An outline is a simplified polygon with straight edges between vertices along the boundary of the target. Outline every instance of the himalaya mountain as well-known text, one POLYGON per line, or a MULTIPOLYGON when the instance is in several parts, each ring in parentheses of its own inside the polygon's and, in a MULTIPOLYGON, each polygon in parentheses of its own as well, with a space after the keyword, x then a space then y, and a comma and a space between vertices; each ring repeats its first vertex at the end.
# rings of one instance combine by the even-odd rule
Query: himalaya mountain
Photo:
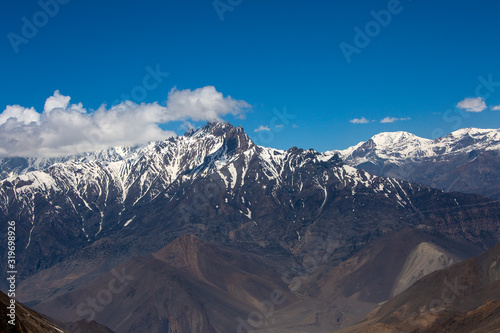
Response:
MULTIPOLYGON (((333 150, 324 154, 329 155, 338 154, 346 164, 379 176, 390 177, 423 184, 449 191, 455 191, 469 193, 475 193, 494 198, 500 198, 500 190, 497 185, 500 180, 499 168, 500 162, 500 129, 491 129, 466 128, 458 130, 436 140, 432 140, 419 137, 407 132, 386 132, 378 134, 366 141, 344 150, 333 150)), ((75 162, 114 162, 130 158, 142 153, 145 147, 117 147, 97 152, 84 153, 75 155, 49 158, 6 158, 0 159, 0 180, 34 171, 45 169, 56 163, 75 162)))
POLYGON ((0 181, 0 221, 17 221, 17 243, 20 272, 19 300, 61 321, 82 319, 81 305, 89 293, 98 294, 117 273, 126 270, 136 273, 128 291, 115 296, 104 309, 89 317, 115 331, 138 332, 139 322, 148 322, 152 331, 220 332, 237 329, 248 316, 274 290, 281 290, 289 302, 266 318, 266 327, 299 328, 306 332, 325 332, 356 322, 376 306, 404 290, 421 276, 469 257, 494 245, 500 238, 500 205, 495 201, 478 195, 451 193, 396 179, 379 177, 344 164, 338 155, 294 148, 286 151, 256 146, 241 128, 222 123, 210 123, 182 136, 135 148, 116 148, 94 154, 42 162, 49 167, 16 175, 0 181), (437 263, 429 269, 412 267, 408 261, 432 260, 437 263), (311 256, 316 259, 314 267, 302 268, 311 256), (163 280, 177 288, 156 286, 163 280), (388 260, 393 264, 378 271, 388 260), (184 303, 190 311, 181 312, 184 303), (181 260, 168 253, 178 253, 181 260), (56 318, 64 312, 66 318, 56 318), (125 318, 130 312, 137 315, 125 318))
POLYGON ((368 140, 345 150, 332 152, 340 155, 346 164, 366 171, 376 175, 395 178, 424 184, 447 191, 454 191, 468 193, 475 193, 494 198, 500 198, 500 129, 487 129, 467 128, 455 131, 444 137, 433 140, 421 138, 407 132, 380 133, 368 140))

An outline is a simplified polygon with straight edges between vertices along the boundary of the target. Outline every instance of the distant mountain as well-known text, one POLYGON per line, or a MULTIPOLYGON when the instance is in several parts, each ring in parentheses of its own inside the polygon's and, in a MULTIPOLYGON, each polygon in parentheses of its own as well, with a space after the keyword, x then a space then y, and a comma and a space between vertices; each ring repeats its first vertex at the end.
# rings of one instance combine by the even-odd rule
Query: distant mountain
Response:
MULTIPOLYGON (((270 326, 282 329, 300 328, 307 332, 326 332, 356 322, 378 304, 406 289, 421 276, 474 255, 500 241, 500 203, 478 195, 445 192, 415 183, 376 176, 344 164, 336 154, 293 148, 285 151, 255 145, 241 128, 225 123, 210 123, 181 136, 135 148, 116 148, 54 163, 47 167, 6 178, 0 182, 0 221, 16 221, 16 240, 20 271, 19 300, 53 315, 50 309, 76 309, 89 291, 99 292, 103 283, 109 283, 113 268, 142 269, 147 273, 125 294, 116 297, 98 318, 110 328, 133 332, 133 321, 122 317, 134 311, 146 322, 152 315, 152 331, 161 331, 167 323, 175 329, 191 329, 195 332, 222 332, 220 327, 234 328, 234 321, 226 322, 208 309, 211 299, 222 316, 242 315, 259 305, 234 291, 231 275, 249 283, 238 289, 261 299, 271 286, 298 300, 279 310, 267 322, 270 326), (192 268, 179 268, 162 249, 180 253, 181 244, 191 244, 194 252, 185 257, 187 265, 193 257, 197 260, 192 268), (150 293, 143 306, 136 307, 141 296, 133 293, 139 287, 150 293), (318 267, 304 273, 304 266, 312 255, 318 267), (186 301, 191 318, 182 315, 179 309, 186 301), (252 268, 251 262, 262 262, 261 270, 252 268), (185 326, 195 317, 200 326, 185 326), (223 272, 227 272, 227 282, 216 270, 223 272), (221 300, 217 295, 221 290, 227 293, 221 300), (373 275, 383 265, 383 274, 373 275), (175 286, 176 291, 158 281, 175 286), (225 259, 234 264, 224 267, 225 259), (231 261, 231 254, 240 259, 231 261)), ((80 314, 68 313, 72 320, 80 319, 80 314)))
POLYGON ((484 254, 430 274, 422 278, 404 292, 380 306, 360 323, 340 331, 344 333, 365 332, 450 332, 468 332, 487 333, 500 331, 500 267, 499 263, 500 253, 500 243, 484 254))
POLYGON ((42 157, 24 157, 0 158, 0 181, 6 178, 15 177, 30 172, 43 170, 53 165, 58 163, 75 162, 79 163, 94 162, 113 162, 120 161, 127 158, 133 158, 136 151, 140 151, 140 147, 115 147, 95 152, 90 152, 67 156, 55 157, 48 158, 42 157))
POLYGON ((338 153, 346 164, 366 171, 372 174, 415 182, 444 190, 479 194, 493 198, 500 198, 500 129, 487 129, 467 128, 458 130, 435 140, 424 139, 407 132, 390 132, 377 134, 367 141, 341 151, 333 151, 329 154, 338 153))

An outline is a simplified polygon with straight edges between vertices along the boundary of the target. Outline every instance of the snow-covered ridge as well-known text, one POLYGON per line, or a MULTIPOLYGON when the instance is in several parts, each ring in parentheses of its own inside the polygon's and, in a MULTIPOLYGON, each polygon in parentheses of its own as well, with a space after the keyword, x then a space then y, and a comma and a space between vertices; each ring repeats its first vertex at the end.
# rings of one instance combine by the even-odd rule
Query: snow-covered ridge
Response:
MULTIPOLYGON (((343 150, 333 150, 319 154, 316 159, 327 160, 337 153, 348 165, 358 165, 369 161, 375 158, 384 159, 394 163, 403 160, 412 160, 429 157, 445 156, 447 154, 467 153, 473 150, 500 150, 500 129, 463 128, 453 132, 441 138, 434 140, 426 139, 404 131, 379 133, 368 140, 343 150)), ((98 162, 106 166, 111 164, 114 171, 118 168, 124 172, 125 165, 129 165, 143 156, 148 159, 154 158, 151 152, 159 149, 165 153, 165 144, 170 147, 175 146, 174 150, 178 160, 181 150, 189 150, 198 151, 200 147, 194 148, 194 143, 202 138, 212 150, 208 152, 208 156, 215 150, 219 149, 221 142, 211 142, 219 136, 213 133, 223 131, 233 126, 226 123, 215 123, 198 129, 189 130, 185 135, 136 147, 114 147, 99 151, 61 157, 49 158, 6 158, 0 159, 0 179, 13 178, 31 171, 38 171, 46 169, 55 164, 71 162, 81 163, 98 162)), ((286 155, 286 151, 271 148, 259 147, 272 153, 265 152, 262 156, 266 156, 270 165, 281 159, 286 155)), ((179 166, 173 157, 172 164, 164 165, 167 169, 169 174, 176 175, 179 171, 179 166)), ((200 164, 206 154, 195 155, 194 164, 200 164)), ((237 132, 244 133, 242 127, 236 127, 237 132)))
MULTIPOLYGON (((237 184, 244 184, 250 161, 257 156, 263 175, 279 184, 283 181, 283 173, 287 170, 294 172, 296 168, 302 168, 308 164, 314 164, 328 161, 338 154, 347 165, 356 166, 367 162, 383 160, 387 162, 397 164, 405 161, 438 156, 445 159, 448 154, 454 154, 476 150, 500 149, 500 130, 471 128, 458 130, 434 141, 416 136, 407 132, 380 133, 368 140, 345 150, 320 153, 310 150, 300 150, 294 147, 288 151, 257 146, 250 140, 241 127, 234 127, 227 123, 211 123, 199 129, 188 131, 185 135, 136 147, 116 147, 101 151, 53 159, 26 159, 24 168, 13 168, 10 176, 1 181, 0 185, 10 184, 16 188, 16 193, 24 196, 36 192, 58 191, 67 192, 69 188, 75 191, 90 190, 100 193, 112 190, 120 192, 121 201, 132 200, 134 204, 143 199, 151 200, 182 175, 190 175, 180 180, 192 179, 215 172, 225 181, 227 187, 234 189, 237 184)), ((355 170, 345 169, 347 174, 355 178, 355 170)))
POLYGON ((430 144, 432 140, 428 139, 421 138, 415 135, 408 132, 400 131, 395 132, 383 132, 372 137, 371 139, 375 145, 381 147, 395 145, 412 142, 416 144, 425 145, 430 144))
POLYGON ((385 160, 391 163, 397 164, 402 161, 413 160, 418 160, 424 158, 437 158, 446 159, 446 155, 451 155, 468 153, 474 150, 500 150, 500 129, 489 129, 465 128, 453 132, 441 138, 433 140, 419 137, 410 133, 401 131, 397 132, 384 132, 376 135, 366 141, 343 150, 335 150, 324 153, 327 154, 333 154, 338 153, 343 160, 350 165, 359 165, 368 162, 373 162, 376 160, 385 160))
MULTIPOLYGON (((191 173, 195 176, 205 175, 212 170, 216 170, 222 175, 222 169, 228 169, 230 174, 234 174, 234 168, 230 165, 242 156, 238 153, 243 153, 246 165, 254 155, 258 155, 265 172, 271 178, 279 178, 284 169, 284 165, 290 162, 291 152, 272 148, 256 146, 245 133, 241 127, 235 127, 226 123, 211 123, 199 129, 187 131, 185 135, 163 141, 154 142, 138 147, 115 147, 96 152, 58 158, 33 158, 24 160, 24 165, 11 170, 9 176, 4 179, 3 183, 22 182, 32 183, 30 187, 43 186, 40 182, 35 180, 35 175, 46 174, 48 179, 52 175, 65 180, 73 187, 100 174, 105 175, 111 179, 115 185, 121 188, 125 197, 133 186, 148 187, 151 183, 152 179, 161 180, 163 186, 167 186, 184 173, 191 173), (78 178, 72 174, 79 174, 78 178)), ((316 163, 329 160, 333 155, 318 153, 312 150, 303 151, 308 157, 301 159, 298 168, 309 162, 316 163)), ((5 159, 0 162, 7 163, 10 159, 5 159)))
POLYGON ((14 158, 0 158, 0 179, 3 179, 24 174, 31 171, 38 171, 43 170, 55 164, 70 162, 78 162, 80 163, 95 162, 107 163, 119 161, 126 159, 132 159, 137 158, 148 145, 137 147, 114 147, 103 150, 78 154, 67 156, 46 158, 44 157, 30 157, 24 158, 20 157, 14 158))
POLYGON ((439 149, 445 149, 445 153, 450 153, 469 152, 473 150, 500 150, 500 129, 490 129, 468 128, 463 129, 451 133, 444 137, 436 139, 434 142, 437 148, 435 151, 439 152, 439 149))

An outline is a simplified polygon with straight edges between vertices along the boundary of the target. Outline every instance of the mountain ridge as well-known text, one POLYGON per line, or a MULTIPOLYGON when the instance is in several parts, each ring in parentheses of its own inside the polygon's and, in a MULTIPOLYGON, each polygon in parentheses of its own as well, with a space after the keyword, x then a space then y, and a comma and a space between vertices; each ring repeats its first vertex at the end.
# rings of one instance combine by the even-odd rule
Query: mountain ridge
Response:
POLYGON ((346 149, 326 152, 326 154, 338 154, 346 164, 366 171, 379 176, 395 178, 418 183, 441 189, 450 192, 454 191, 468 193, 475 193, 496 199, 500 198, 500 134, 500 129, 465 128, 453 132, 443 137, 433 140, 421 138, 407 132, 388 132, 380 133, 366 141, 346 149))
MULTIPOLYGON (((484 129, 471 127, 457 130, 434 140, 423 138, 406 131, 382 132, 375 135, 366 141, 362 141, 355 145, 342 150, 335 149, 323 152, 329 156, 337 153, 343 160, 352 159, 350 155, 364 144, 370 143, 387 148, 391 148, 389 144, 400 143, 407 144, 416 143, 416 146, 421 146, 425 148, 414 154, 420 157, 426 156, 431 157, 443 152, 444 145, 451 143, 453 139, 463 140, 466 136, 484 139, 488 139, 495 143, 495 147, 489 147, 489 150, 496 150, 500 149, 500 129, 484 129), (436 145, 435 149, 426 147, 436 145)), ((48 158, 38 157, 28 157, 0 158, 0 180, 7 178, 15 177, 33 171, 39 171, 47 168, 56 163, 75 162, 90 162, 95 161, 110 162, 114 162, 132 157, 142 152, 152 145, 158 144, 163 141, 155 141, 134 147, 119 146, 101 150, 65 156, 48 158)), ((186 131, 184 135, 169 138, 164 141, 169 141, 182 137, 191 137, 196 133, 200 134, 212 126, 219 124, 229 125, 233 127, 230 123, 218 122, 209 122, 200 128, 192 128, 186 131)), ((487 148, 487 143, 482 145, 480 143, 469 148, 469 151, 476 149, 487 148)), ((359 160, 358 162, 350 162, 349 165, 360 164, 359 160)), ((243 130, 241 126, 237 126, 240 130, 243 130)))

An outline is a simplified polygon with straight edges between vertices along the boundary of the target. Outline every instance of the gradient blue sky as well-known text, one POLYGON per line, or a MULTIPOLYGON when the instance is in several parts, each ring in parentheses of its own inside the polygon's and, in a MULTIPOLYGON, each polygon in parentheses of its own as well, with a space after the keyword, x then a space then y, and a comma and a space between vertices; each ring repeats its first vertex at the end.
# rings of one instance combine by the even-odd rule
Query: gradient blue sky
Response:
MULTIPOLYGON (((118 1, 72 0, 60 7, 58 13, 31 38, 15 52, 7 36, 12 32, 22 36, 23 16, 31 21, 41 8, 37 1, 4 0, 0 6, 1 37, 0 48, 0 109, 16 104, 42 111, 45 100, 57 90, 90 109, 97 109, 102 103, 113 104, 141 82, 149 65, 171 74, 155 89, 148 92, 145 102, 164 102, 171 88, 194 89, 212 84, 219 92, 247 102, 253 107, 244 119, 227 116, 223 119, 243 127, 257 143, 283 149, 293 146, 323 150, 346 148, 379 132, 405 130, 429 139, 463 127, 499 128, 500 112, 489 108, 500 104, 500 19, 500 3, 495 1, 445 1, 401 0, 398 14, 391 14, 391 22, 372 37, 370 43, 353 55, 349 64, 339 46, 343 42, 354 45, 355 27, 365 30, 365 25, 374 19, 370 12, 386 9, 391 1, 291 1, 221 0, 226 4, 238 4, 220 18, 211 0, 157 1, 118 1), (456 106, 462 99, 483 97, 488 108, 480 112, 461 112, 456 106), (296 117, 277 129, 273 109, 284 110, 296 117), (479 77, 492 80, 497 85, 476 90, 481 83, 479 77), (411 120, 379 123, 384 117, 407 118, 411 120), (363 117, 373 122, 353 125, 350 120, 363 117), (253 132, 260 126, 268 126, 271 132, 253 132)), ((161 125, 182 135, 181 122, 161 125)))

